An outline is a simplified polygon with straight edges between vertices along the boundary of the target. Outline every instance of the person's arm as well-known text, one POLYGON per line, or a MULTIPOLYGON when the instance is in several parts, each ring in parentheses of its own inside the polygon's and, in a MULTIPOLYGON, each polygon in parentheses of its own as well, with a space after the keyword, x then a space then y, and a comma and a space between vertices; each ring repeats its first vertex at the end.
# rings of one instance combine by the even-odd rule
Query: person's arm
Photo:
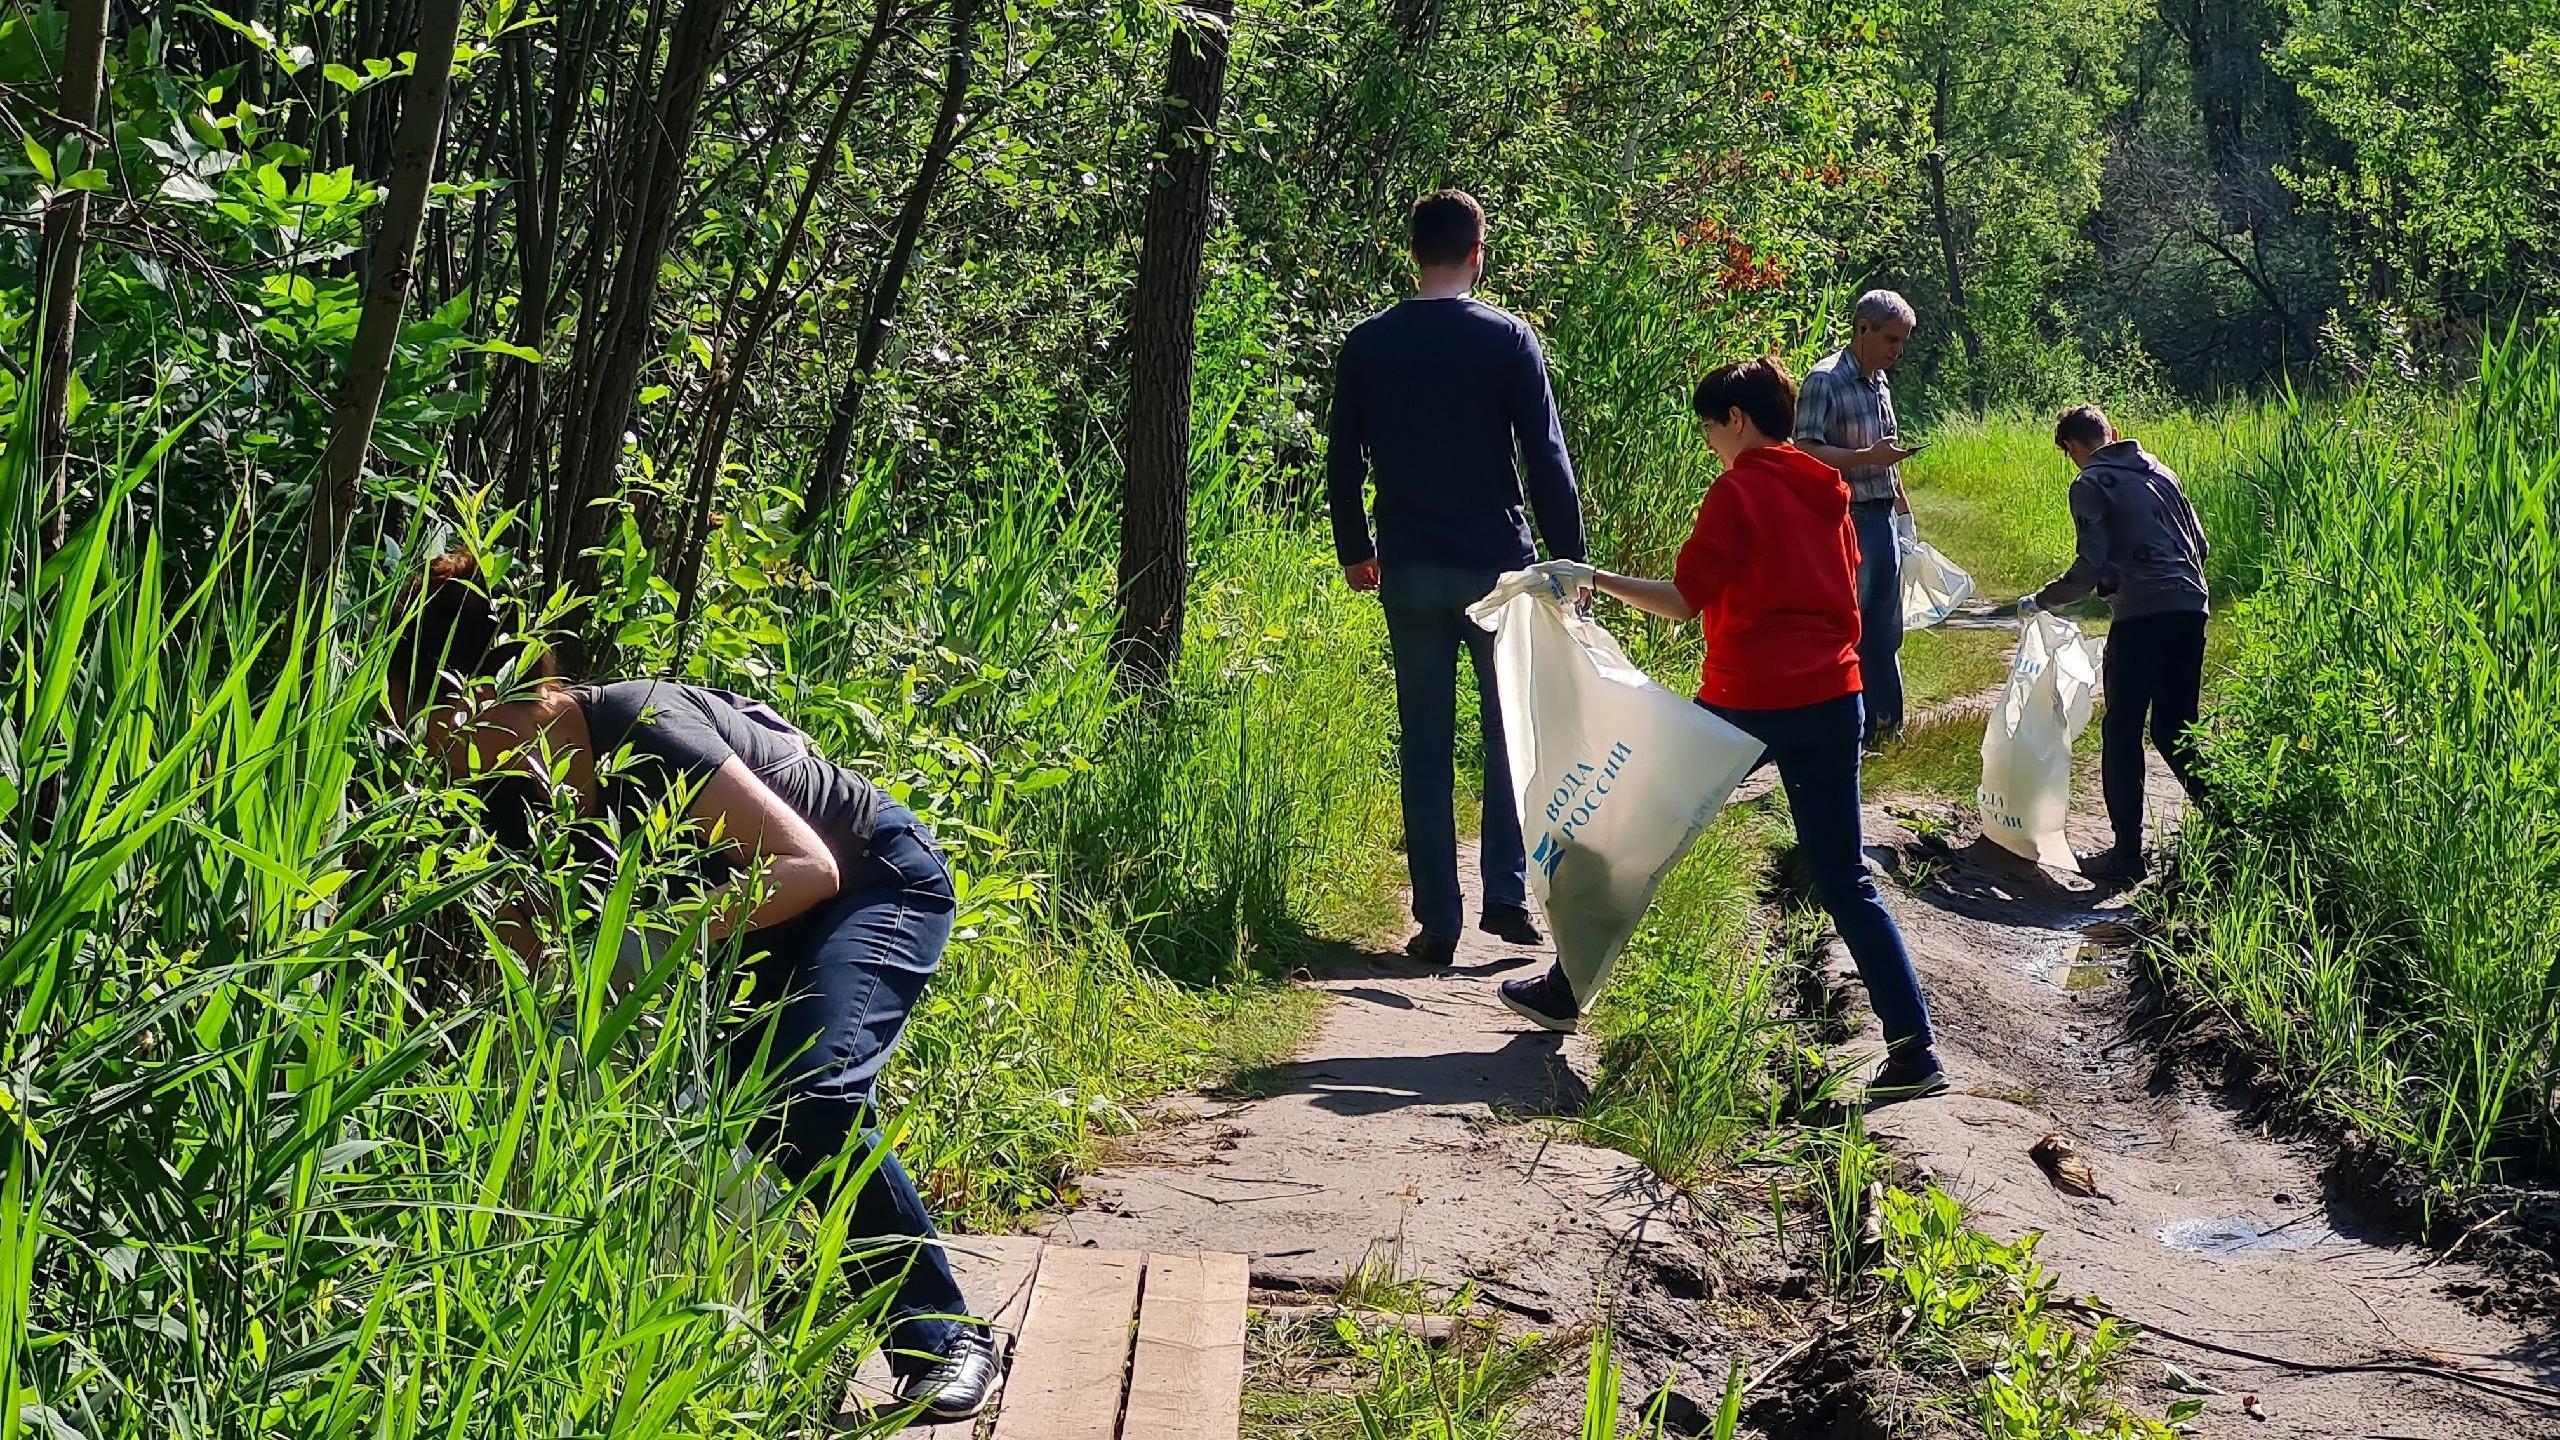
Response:
MULTIPOLYGON (((1896 448, 1888 437, 1860 450, 1830 443, 1824 437, 1833 432, 1841 382, 1828 371, 1809 371, 1799 393, 1793 442, 1801 452, 1844 472, 1854 468, 1871 468, 1896 465, 1918 452, 1896 448)), ((1897 486, 1897 511, 1907 513, 1909 506, 1897 486)))
POLYGON ((1524 489, 1550 557, 1580 561, 1587 559, 1587 540, 1577 487, 1543 353, 1533 332, 1523 323, 1519 328, 1520 347, 1508 376, 1506 405, 1524 474, 1524 489))
POLYGON ((742 759, 732 755, 700 786, 687 814, 722 845, 737 868, 736 876, 709 896, 713 913, 706 930, 714 944, 739 930, 757 930, 795 918, 839 894, 842 878, 834 856, 823 837, 750 769, 742 759))
POLYGON ((1677 622, 1692 621, 1719 598, 1730 579, 1737 558, 1733 543, 1739 521, 1732 492, 1721 483, 1710 487, 1688 539, 1682 546, 1671 580, 1642 579, 1599 571, 1594 578, 1594 587, 1644 612, 1677 622))
POLYGON ((1328 429, 1327 496, 1338 560, 1354 588, 1373 589, 1377 583, 1377 570, 1364 493, 1368 470, 1365 446, 1365 414, 1361 395, 1353 373, 1354 354, 1348 340, 1338 361, 1328 429))
POLYGON ((2110 555, 2110 543, 2104 501, 2096 486, 2077 479, 2070 486, 2069 501, 2076 534, 2076 555, 2072 564, 2064 574, 2030 597, 2038 610, 2047 610, 2076 601, 2094 592, 2110 555))
POLYGON ((1596 573, 1593 582, 1594 588, 1644 612, 1678 622, 1685 622, 1696 618, 1699 612, 1674 581, 1631 577, 1603 571, 1596 573))

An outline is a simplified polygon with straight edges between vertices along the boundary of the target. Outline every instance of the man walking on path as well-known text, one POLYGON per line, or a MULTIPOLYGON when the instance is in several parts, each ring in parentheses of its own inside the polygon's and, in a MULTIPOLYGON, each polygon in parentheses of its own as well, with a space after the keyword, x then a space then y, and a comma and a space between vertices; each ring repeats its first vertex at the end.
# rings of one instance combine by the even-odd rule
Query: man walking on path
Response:
POLYGON ((2077 537, 2077 557, 2064 575, 2017 605, 2022 618, 2097 593, 2106 598, 2112 617, 2103 655, 2102 775, 2105 800, 2114 832, 2113 849, 2080 858, 2082 874, 2100 881, 2138 881, 2148 869, 2143 846, 2144 772, 2143 746, 2146 717, 2157 748, 2191 798, 2199 796, 2191 731, 2198 715, 2209 593, 2203 567, 2210 547, 2177 475, 2134 441, 2121 438, 2098 406, 2082 404, 2063 413, 2055 428, 2056 445, 2080 468, 2068 494, 2077 537))
POLYGON ((1578 496, 1539 342, 1524 321, 1469 297, 1483 272, 1484 212, 1465 192, 1444 189, 1417 202, 1410 216, 1410 248, 1419 274, 1417 295, 1357 325, 1341 349, 1330 426, 1328 496, 1338 557, 1352 588, 1381 594, 1396 674, 1403 823, 1417 933, 1405 948, 1411 958, 1438 965, 1452 960, 1463 920, 1453 812, 1456 662, 1463 645, 1477 678, 1484 753, 1481 834, 1482 929, 1518 945, 1542 939, 1527 909, 1526 866, 1500 721, 1491 637, 1463 613, 1505 573, 1536 561, 1523 494, 1553 557, 1582 560, 1586 546, 1578 496), (1374 475, 1377 535, 1373 544, 1362 487, 1374 475))
POLYGON ((1852 517, 1860 553, 1858 596, 1861 624, 1859 656, 1865 687, 1865 743, 1871 746, 1900 731, 1905 703, 1898 657, 1903 638, 1900 559, 1905 544, 1915 539, 1898 466, 1918 451, 1899 447, 1896 417, 1886 371, 1896 364, 1916 325, 1915 310, 1896 292, 1878 289, 1863 294, 1856 303, 1850 345, 1813 366, 1799 388, 1793 440, 1803 452, 1841 471, 1850 485, 1852 517))

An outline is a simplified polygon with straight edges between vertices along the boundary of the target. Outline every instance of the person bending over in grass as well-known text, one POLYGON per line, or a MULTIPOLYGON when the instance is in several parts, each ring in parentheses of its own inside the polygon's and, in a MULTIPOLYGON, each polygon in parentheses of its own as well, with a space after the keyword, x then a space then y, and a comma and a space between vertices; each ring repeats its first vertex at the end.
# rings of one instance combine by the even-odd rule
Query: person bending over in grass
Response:
POLYGON ((2210 547, 2177 474, 2133 440, 2123 439, 2096 405, 2079 405, 2062 413, 2055 430, 2055 445, 2079 468, 2068 495, 2077 538, 2077 557, 2064 575, 2016 605, 2021 618, 2078 600, 2094 592, 2106 598, 2112 619, 2103 655, 2102 780, 2114 837, 2112 849, 2079 858, 2082 873, 2095 881, 2138 881, 2148 871, 2143 842, 2146 718, 2159 752, 2191 798, 2200 798, 2191 732, 2199 710, 2209 591, 2203 566, 2210 547))
MULTIPOLYGON (((1776 764, 1817 894, 1851 953, 1887 1037, 1887 1059, 1866 1092, 1874 1103, 1938 1093, 1945 1083, 1919 978, 1863 857, 1859 780, 1863 711, 1858 584, 1861 535, 1851 515, 1851 489, 1839 471, 1787 442, 1795 423, 1795 387, 1778 361, 1762 357, 1714 369, 1696 388, 1692 404, 1726 470, 1709 488, 1670 580, 1639 579, 1558 560, 1537 567, 1570 589, 1595 589, 1646 612, 1676 621, 1701 620, 1706 646, 1698 703, 1764 743, 1763 764, 1776 764)), ((1541 978, 1505 982, 1501 998, 1515 1012, 1550 1028, 1571 1028, 1576 1016, 1570 985, 1558 969, 1541 978)))
MULTIPOLYGON (((583 814, 609 816, 628 828, 676 800, 709 848, 699 873, 715 904, 710 939, 741 932, 759 1014, 726 1041, 732 1078, 777 1070, 782 1103, 752 1138, 795 1183, 842 1155, 835 1179, 855 1174, 882 1139, 870 1123, 874 1083, 941 958, 952 929, 956 901, 947 870, 922 822, 863 777, 816 754, 805 737, 753 701, 673 681, 635 680, 591 686, 566 684, 546 653, 507 632, 471 555, 438 557, 395 612, 408 626, 393 647, 388 700, 403 727, 423 717, 423 740, 456 779, 482 780, 492 830, 521 849, 554 788, 567 790, 583 814), (517 674, 513 689, 467 678, 517 674)), ((897 1280, 890 1343, 904 1398, 935 1418, 962 1419, 985 1407, 1000 1365, 990 1333, 956 1318, 968 1310, 921 1195, 893 1155, 884 1155, 851 1204, 852 1235, 916 1239, 901 1277, 891 1255, 856 1268, 864 1285, 897 1280)), ((520 922, 501 931, 532 962, 535 943, 520 922)))

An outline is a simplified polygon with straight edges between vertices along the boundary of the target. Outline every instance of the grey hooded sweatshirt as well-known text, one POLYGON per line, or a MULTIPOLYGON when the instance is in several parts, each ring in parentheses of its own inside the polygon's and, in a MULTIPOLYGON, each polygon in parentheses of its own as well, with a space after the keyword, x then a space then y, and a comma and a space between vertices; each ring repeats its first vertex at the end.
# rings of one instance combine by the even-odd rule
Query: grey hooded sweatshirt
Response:
POLYGON ((2208 612, 2209 594, 2203 566, 2210 548, 2176 473, 2129 438, 2097 449, 2070 488, 2069 503, 2077 535, 2077 557, 2067 572, 2034 596, 2038 609, 2065 605, 2094 592, 2105 598, 2116 621, 2166 614, 2208 612))

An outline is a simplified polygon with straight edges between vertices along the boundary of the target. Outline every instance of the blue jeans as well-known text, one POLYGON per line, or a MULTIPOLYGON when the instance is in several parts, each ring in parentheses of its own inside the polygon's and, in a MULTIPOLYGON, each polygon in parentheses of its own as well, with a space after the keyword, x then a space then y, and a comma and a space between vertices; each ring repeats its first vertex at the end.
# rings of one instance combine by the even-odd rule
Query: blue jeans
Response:
POLYGON ((1904 695, 1898 655, 1903 643, 1900 556, 1893 529, 1894 507, 1890 500, 1852 503, 1851 509, 1860 558, 1856 589, 1861 626, 1858 648, 1866 706, 1865 726, 1861 739, 1869 741, 1900 731, 1904 721, 1904 695))
POLYGON ((1809 871, 1816 894, 1850 952, 1893 1051, 1926 1049, 1934 1043, 1927 1007, 1916 972, 1897 927, 1883 903, 1863 853, 1859 779, 1862 696, 1855 693, 1815 705, 1777 710, 1747 710, 1711 705, 1706 708, 1763 742, 1767 749, 1760 764, 1776 764, 1796 828, 1799 853, 1809 871))
MULTIPOLYGON (((948 872, 917 817, 884 799, 866 855, 847 870, 836 898, 747 940, 766 953, 752 964, 754 1004, 769 1007, 732 1037, 728 1050, 733 1074, 774 1076, 782 1104, 752 1138, 795 1183, 843 1153, 838 1180, 853 1175, 884 1141, 872 1122, 873 1086, 945 951, 956 907, 948 872)), ((909 1372, 930 1363, 917 1355, 947 1355, 961 1322, 918 1317, 967 1314, 967 1305, 940 1245, 883 1245, 899 1237, 931 1242, 938 1236, 923 1199, 893 1153, 886 1154, 852 1201, 849 1232, 852 1249, 880 1252, 850 1264, 857 1289, 897 1281, 889 1340, 894 1367, 909 1372)), ((824 1191, 814 1198, 823 1207, 834 1195, 824 1191)))
POLYGON ((1382 565, 1380 592, 1393 654, 1400 726, 1399 759, 1403 825, 1415 921, 1424 935, 1454 939, 1463 929, 1453 805, 1457 657, 1463 647, 1475 667, 1484 750, 1480 858, 1484 905, 1526 907, 1526 861, 1508 767, 1494 672, 1493 637, 1466 616, 1466 608, 1490 592, 1500 572, 1388 561, 1382 565))

